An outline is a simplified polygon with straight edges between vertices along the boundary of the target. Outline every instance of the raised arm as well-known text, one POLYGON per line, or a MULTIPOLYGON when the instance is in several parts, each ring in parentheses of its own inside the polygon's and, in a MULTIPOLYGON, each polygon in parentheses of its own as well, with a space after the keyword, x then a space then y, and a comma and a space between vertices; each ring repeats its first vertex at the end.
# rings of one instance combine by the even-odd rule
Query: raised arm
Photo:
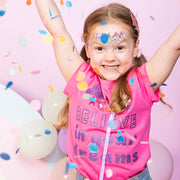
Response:
POLYGON ((60 70, 66 80, 67 81, 68 81, 83 61, 78 52, 71 37, 67 31, 60 13, 58 9, 58 8, 53 0, 35 0, 37 9, 41 19, 45 26, 49 32, 53 37, 53 45, 56 59, 60 70))
POLYGON ((154 83, 158 83, 156 84, 158 85, 153 87, 155 92, 158 89, 168 77, 170 74, 174 66, 180 55, 180 24, 171 35, 168 39, 157 51, 153 56, 147 63, 146 66, 148 75, 150 80, 152 84, 154 83))

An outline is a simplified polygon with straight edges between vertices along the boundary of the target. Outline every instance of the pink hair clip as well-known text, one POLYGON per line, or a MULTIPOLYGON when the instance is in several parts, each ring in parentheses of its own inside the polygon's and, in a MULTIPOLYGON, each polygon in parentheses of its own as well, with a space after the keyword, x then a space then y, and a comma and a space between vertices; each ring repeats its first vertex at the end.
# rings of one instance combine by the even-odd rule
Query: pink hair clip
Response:
POLYGON ((136 17, 133 15, 131 11, 130 12, 131 17, 133 24, 133 26, 138 30, 136 31, 140 32, 139 28, 136 17))

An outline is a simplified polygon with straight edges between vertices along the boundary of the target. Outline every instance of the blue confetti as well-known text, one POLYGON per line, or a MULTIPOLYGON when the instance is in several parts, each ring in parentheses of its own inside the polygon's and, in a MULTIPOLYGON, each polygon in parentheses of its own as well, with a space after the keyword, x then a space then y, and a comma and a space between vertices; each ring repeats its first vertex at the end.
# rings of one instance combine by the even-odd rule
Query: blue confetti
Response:
POLYGON ((67 60, 72 62, 72 60, 68 58, 67 59, 67 60))
POLYGON ((152 85, 151 83, 151 87, 153 87, 157 85, 157 83, 153 83, 152 85))
POLYGON ((2 8, 1 10, 0 8, 0 16, 3 16, 5 14, 6 10, 7 9, 2 8))
POLYGON ((16 154, 19 152, 20 148, 19 147, 16 151, 16 154))
POLYGON ((65 5, 68 7, 72 7, 72 3, 70 1, 66 1, 65 5))
POLYGON ((120 142, 124 142, 124 140, 123 136, 120 136, 116 139, 120 142))
POLYGON ((121 136, 121 131, 119 130, 117 130, 118 135, 121 136))
POLYGON ((58 16, 51 17, 51 20, 56 18, 60 16, 61 15, 56 15, 58 16))
POLYGON ((70 169, 75 169, 77 166, 77 164, 75 163, 70 163, 69 166, 70 169))
POLYGON ((130 79, 130 84, 133 85, 134 83, 134 78, 132 76, 130 79))
POLYGON ((98 24, 103 25, 104 25, 108 23, 109 22, 101 22, 98 24))
POLYGON ((46 129, 44 133, 48 135, 51 134, 51 131, 47 129, 47 131, 46 129))
POLYGON ((90 97, 89 100, 93 102, 96 102, 96 99, 92 97, 90 97))
POLYGON ((162 86, 167 86, 167 84, 163 83, 162 86))
POLYGON ((104 44, 106 44, 108 42, 109 36, 109 35, 105 33, 101 35, 100 38, 101 42, 104 44))
POLYGON ((7 84, 5 89, 7 89, 14 84, 13 83, 12 80, 11 82, 10 80, 7 84))
POLYGON ((115 129, 117 125, 116 121, 112 120, 108 121, 108 127, 112 129, 115 129))
POLYGON ((75 46, 73 44, 73 51, 74 53, 75 46))
POLYGON ((93 153, 94 153, 98 152, 99 148, 96 144, 91 143, 91 144, 88 145, 89 150, 93 153))
POLYGON ((43 30, 39 30, 39 33, 45 35, 47 34, 47 32, 43 30))
POLYGON ((0 156, 3 160, 9 160, 10 158, 10 156, 6 153, 1 153, 0 156))
POLYGON ((52 15, 52 13, 50 9, 49 8, 49 13, 51 17, 52 15))

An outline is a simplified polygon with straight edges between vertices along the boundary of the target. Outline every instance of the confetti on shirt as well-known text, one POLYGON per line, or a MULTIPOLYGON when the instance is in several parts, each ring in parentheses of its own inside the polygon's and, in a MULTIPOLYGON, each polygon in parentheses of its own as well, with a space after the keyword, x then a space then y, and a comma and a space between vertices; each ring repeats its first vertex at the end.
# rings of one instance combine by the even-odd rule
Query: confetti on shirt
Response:
POLYGON ((77 168, 77 164, 75 163, 70 163, 69 166, 70 169, 73 169, 77 168))
POLYGON ((96 144, 92 143, 88 145, 89 150, 93 153, 95 153, 99 151, 99 148, 96 144))
POLYGON ((157 83, 153 83, 152 85, 151 83, 151 87, 153 87, 157 85, 157 83))

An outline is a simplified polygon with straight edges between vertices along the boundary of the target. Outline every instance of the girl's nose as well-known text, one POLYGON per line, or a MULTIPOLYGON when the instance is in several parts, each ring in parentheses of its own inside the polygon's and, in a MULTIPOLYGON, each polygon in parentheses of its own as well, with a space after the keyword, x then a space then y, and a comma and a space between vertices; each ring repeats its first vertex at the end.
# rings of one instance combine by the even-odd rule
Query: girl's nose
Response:
POLYGON ((112 49, 108 49, 106 53, 106 58, 105 56, 106 61, 111 61, 109 62, 114 61, 116 60, 115 55, 115 54, 112 49))

